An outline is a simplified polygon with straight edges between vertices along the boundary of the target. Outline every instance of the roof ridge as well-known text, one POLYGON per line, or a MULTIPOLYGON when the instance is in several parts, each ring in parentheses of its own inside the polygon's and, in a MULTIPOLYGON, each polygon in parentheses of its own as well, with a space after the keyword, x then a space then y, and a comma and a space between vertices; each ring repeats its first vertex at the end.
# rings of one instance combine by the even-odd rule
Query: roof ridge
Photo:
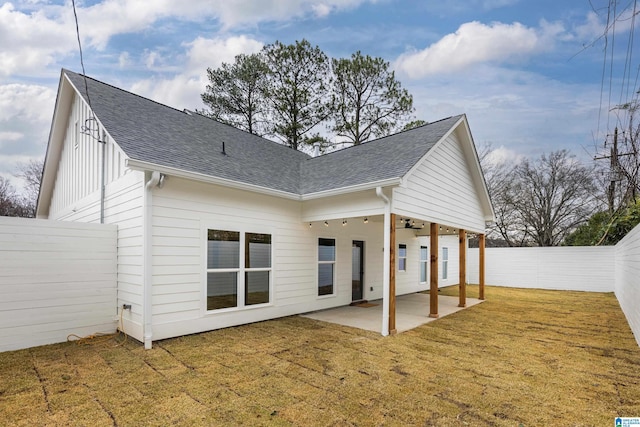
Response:
POLYGON ((98 83, 128 94, 144 100, 149 101, 166 108, 173 110, 182 114, 189 115, 183 111, 185 110, 179 110, 179 109, 143 96, 107 83, 87 75, 79 73, 63 68, 63 73, 69 73, 74 74, 82 78, 86 78, 98 83))
POLYGON ((408 132, 435 124, 456 117, 462 117, 464 114, 460 114, 451 116, 439 119, 435 121, 431 122, 409 129, 404 129, 394 133, 363 142, 357 145, 353 145, 346 147, 341 148, 337 150, 314 157, 310 156, 310 160, 318 158, 322 158, 330 155, 343 152, 350 149, 354 149, 358 147, 362 147, 368 144, 380 141, 386 138, 392 137, 408 132))

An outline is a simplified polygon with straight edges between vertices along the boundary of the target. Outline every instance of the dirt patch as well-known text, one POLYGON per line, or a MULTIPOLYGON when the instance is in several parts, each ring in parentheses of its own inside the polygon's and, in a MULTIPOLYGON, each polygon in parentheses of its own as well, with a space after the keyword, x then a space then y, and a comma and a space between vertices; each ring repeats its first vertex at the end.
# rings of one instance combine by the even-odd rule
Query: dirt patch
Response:
MULTIPOLYGON (((130 340, 118 348, 114 340, 94 345, 59 344, 0 354, 0 425, 114 425, 119 426, 156 425, 277 425, 413 425, 454 426, 611 425, 615 416, 640 416, 640 351, 613 294, 546 291, 487 287, 486 302, 399 335, 384 338, 375 333, 298 317, 292 317, 157 342, 152 350, 145 351, 140 343, 130 340)), ((456 286, 441 290, 443 295, 458 295, 456 286)), ((468 297, 477 297, 477 287, 468 286, 468 297)))

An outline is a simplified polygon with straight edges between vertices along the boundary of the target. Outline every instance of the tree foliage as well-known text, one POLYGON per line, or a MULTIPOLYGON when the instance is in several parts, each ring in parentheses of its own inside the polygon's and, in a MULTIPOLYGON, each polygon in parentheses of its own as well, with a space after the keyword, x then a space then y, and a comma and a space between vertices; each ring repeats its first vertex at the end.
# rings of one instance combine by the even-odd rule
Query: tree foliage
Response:
POLYGON ((209 83, 201 97, 208 110, 202 111, 207 115, 217 120, 254 134, 261 134, 265 118, 266 101, 264 96, 267 79, 267 68, 260 54, 243 55, 236 55, 234 64, 223 63, 221 67, 216 69, 207 68, 209 83))
POLYGON ((330 69, 329 60, 325 53, 317 46, 313 47, 308 41, 303 39, 290 45, 285 45, 278 41, 273 44, 265 46, 263 52, 269 72, 269 82, 265 91, 270 107, 270 113, 272 117, 269 128, 270 133, 276 136, 292 148, 297 149, 305 142, 305 138, 315 126, 324 121, 329 116, 330 106, 327 94, 330 83, 330 69))
POLYGON ((589 218, 588 222, 580 226, 566 238, 565 244, 571 246, 615 245, 631 231, 636 226, 640 223, 640 198, 634 202, 612 214, 607 211, 598 212, 589 218))
POLYGON ((494 230, 509 246, 556 246, 562 244, 563 240, 581 224, 585 222, 597 207, 595 196, 597 190, 593 178, 593 170, 583 165, 565 150, 544 154, 534 161, 525 159, 514 165, 504 162, 484 168, 496 215, 494 230))
MULTIPOLYGON (((328 136, 322 134, 323 148, 345 144, 359 144, 372 138, 386 135, 398 129, 406 121, 413 110, 413 99, 407 90, 403 88, 386 61, 356 52, 348 58, 330 60, 322 50, 303 39, 287 46, 279 41, 264 47, 260 53, 249 55, 238 55, 233 64, 223 64, 217 69, 207 69, 209 83, 201 97, 207 108, 199 112, 223 122, 255 134, 273 137, 295 149, 300 149, 319 137, 319 127, 325 125, 335 134, 328 136)), ((423 120, 412 121, 414 127, 427 123, 423 120)))
POLYGON ((334 92, 333 97, 334 113, 333 117, 335 122, 333 129, 338 135, 357 145, 368 140, 372 137, 379 137, 387 135, 396 129, 398 122, 407 118, 413 110, 413 98, 395 77, 394 72, 389 69, 389 63, 380 58, 373 58, 358 51, 349 58, 333 59, 332 63, 334 76, 333 83, 334 92))

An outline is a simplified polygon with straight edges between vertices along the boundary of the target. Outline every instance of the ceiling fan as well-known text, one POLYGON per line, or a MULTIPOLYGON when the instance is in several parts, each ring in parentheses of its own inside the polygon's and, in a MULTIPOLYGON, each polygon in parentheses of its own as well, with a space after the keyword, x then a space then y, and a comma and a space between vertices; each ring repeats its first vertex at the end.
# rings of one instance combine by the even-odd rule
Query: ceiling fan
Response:
POLYGON ((424 227, 424 223, 420 224, 422 225, 417 225, 415 221, 416 220, 408 219, 410 218, 404 219, 402 218, 400 219, 401 223, 404 222, 404 228, 407 229, 423 229, 424 227))

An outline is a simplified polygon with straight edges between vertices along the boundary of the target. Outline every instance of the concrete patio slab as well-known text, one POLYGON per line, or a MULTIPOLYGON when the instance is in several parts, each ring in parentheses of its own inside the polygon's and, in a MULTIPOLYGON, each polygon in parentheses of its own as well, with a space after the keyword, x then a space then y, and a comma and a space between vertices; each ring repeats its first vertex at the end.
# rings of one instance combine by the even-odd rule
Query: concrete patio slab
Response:
MULTIPOLYGON (((317 320, 348 326, 380 333, 382 328, 382 300, 374 300, 369 303, 377 305, 368 307, 358 306, 346 306, 302 314, 301 316, 317 320)), ((421 293, 396 296, 396 326, 397 332, 403 332, 438 319, 429 317, 430 295, 421 293)), ((464 309, 458 306, 459 297, 438 295, 439 318, 464 309)), ((480 299, 466 298, 467 307, 482 303, 480 299)))

